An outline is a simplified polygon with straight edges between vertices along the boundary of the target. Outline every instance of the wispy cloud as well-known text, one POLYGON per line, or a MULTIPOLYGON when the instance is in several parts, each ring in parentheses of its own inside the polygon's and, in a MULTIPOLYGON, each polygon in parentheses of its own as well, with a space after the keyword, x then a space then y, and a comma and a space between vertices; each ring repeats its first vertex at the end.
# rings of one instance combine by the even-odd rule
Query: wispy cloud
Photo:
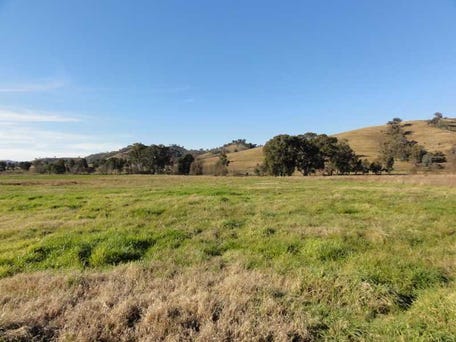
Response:
POLYGON ((81 120, 78 118, 69 116, 55 113, 42 112, 38 112, 29 110, 19 110, 21 111, 13 110, 4 110, 0 109, 0 123, 38 122, 78 122, 81 120))
POLYGON ((34 127, 29 127, 22 124, 15 124, 14 127, 9 127, 5 130, 0 124, 0 160, 32 160, 36 158, 51 157, 82 157, 94 153, 117 150, 126 144, 104 134, 84 134, 72 133, 34 127))
POLYGON ((0 93, 19 93, 40 92, 44 92, 61 88, 65 86, 66 82, 62 80, 44 80, 46 81, 30 82, 19 84, 9 84, 11 85, 0 84, 0 93))
POLYGON ((172 95, 177 94, 186 93, 194 89, 194 87, 188 85, 164 86, 153 85, 151 86, 137 86, 133 85, 128 87, 92 87, 88 86, 80 87, 73 87, 73 89, 84 92, 120 92, 125 93, 129 92, 138 93, 147 93, 157 95, 172 95))
POLYGON ((170 94, 186 92, 192 89, 192 87, 188 86, 177 86, 173 87, 156 87, 146 88, 143 90, 149 91, 153 93, 159 93, 170 94))
POLYGON ((36 158, 49 157, 72 157, 85 156, 94 153, 119 149, 126 144, 126 137, 117 135, 114 138, 111 133, 106 134, 90 127, 90 132, 82 131, 73 124, 76 122, 83 122, 85 117, 78 117, 46 112, 39 112, 28 110, 0 110, 0 160, 32 160, 36 158))

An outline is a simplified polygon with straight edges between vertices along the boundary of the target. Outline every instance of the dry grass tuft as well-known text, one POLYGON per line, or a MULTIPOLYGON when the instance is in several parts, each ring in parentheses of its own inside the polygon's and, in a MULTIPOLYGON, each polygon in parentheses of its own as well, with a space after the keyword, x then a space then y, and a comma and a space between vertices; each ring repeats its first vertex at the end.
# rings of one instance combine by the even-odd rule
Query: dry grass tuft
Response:
POLYGON ((162 277, 152 268, 128 265, 107 274, 84 274, 54 275, 47 273, 22 274, 0 281, 0 300, 2 314, 0 318, 0 338, 7 340, 58 340, 99 341, 116 340, 120 341, 143 340, 151 341, 166 340, 227 340, 279 340, 311 340, 318 335, 317 322, 313 322, 306 313, 298 310, 290 311, 282 301, 287 292, 299 287, 284 276, 266 274, 234 266, 220 272, 208 270, 192 269, 162 277))

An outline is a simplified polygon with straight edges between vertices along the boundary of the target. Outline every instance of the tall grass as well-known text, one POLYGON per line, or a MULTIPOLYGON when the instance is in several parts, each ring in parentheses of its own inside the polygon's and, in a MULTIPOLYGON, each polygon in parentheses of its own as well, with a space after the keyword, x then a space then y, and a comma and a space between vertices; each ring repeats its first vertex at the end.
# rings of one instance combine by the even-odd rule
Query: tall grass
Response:
POLYGON ((0 178, 0 339, 10 340, 47 339, 74 340, 275 340, 454 340, 456 321, 455 273, 456 269, 456 189, 449 178, 416 176, 405 181, 401 177, 267 178, 233 178, 142 176, 49 176, 17 177, 0 178))

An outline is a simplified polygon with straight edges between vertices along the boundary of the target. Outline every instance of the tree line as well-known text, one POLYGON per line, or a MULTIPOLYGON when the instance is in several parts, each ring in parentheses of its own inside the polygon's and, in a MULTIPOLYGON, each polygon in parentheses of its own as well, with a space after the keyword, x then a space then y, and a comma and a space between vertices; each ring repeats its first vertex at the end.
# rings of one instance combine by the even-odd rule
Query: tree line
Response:
MULTIPOLYGON (((307 133, 299 135, 280 134, 271 139, 263 146, 264 162, 255 168, 255 175, 289 176, 299 171, 304 176, 318 173, 324 175, 359 173, 363 174, 370 173, 379 174, 392 171, 396 161, 404 161, 413 162, 416 168, 431 169, 443 168, 442 163, 446 162, 446 155, 441 152, 429 152, 424 147, 408 137, 412 132, 406 129, 410 124, 405 123, 399 118, 393 118, 387 125, 380 143, 380 156, 375 160, 369 161, 358 156, 346 141, 325 134, 307 133)), ((53 158, 39 159, 29 162, 0 161, 0 172, 31 171, 38 173, 61 174, 67 173, 76 174, 98 173, 103 174, 156 174, 199 175, 203 174, 203 163, 197 156, 206 153, 214 154, 219 157, 211 170, 212 175, 223 176, 228 174, 228 167, 230 163, 225 148, 234 145, 242 150, 257 147, 243 139, 237 139, 216 149, 208 150, 188 150, 178 145, 153 144, 148 146, 141 143, 136 143, 116 152, 95 154, 86 158, 53 158)), ((431 125, 437 126, 442 119, 449 122, 454 119, 444 118, 441 113, 436 113, 433 119, 427 122, 431 125)), ((449 156, 450 164, 456 165, 456 144, 449 156)))
POLYGON ((30 163, 30 167, 35 173, 65 174, 63 173, 80 174, 98 173, 104 174, 189 174, 195 158, 192 154, 186 152, 185 148, 175 145, 168 146, 160 145, 153 145, 147 146, 141 143, 136 143, 131 146, 128 151, 120 156, 114 156, 106 158, 94 159, 89 164, 85 158, 73 158, 43 159, 35 160, 30 163))
POLYGON ((23 162, 5 161, 0 161, 0 172, 9 171, 17 171, 15 170, 27 171, 29 170, 32 164, 32 163, 27 161, 23 162))

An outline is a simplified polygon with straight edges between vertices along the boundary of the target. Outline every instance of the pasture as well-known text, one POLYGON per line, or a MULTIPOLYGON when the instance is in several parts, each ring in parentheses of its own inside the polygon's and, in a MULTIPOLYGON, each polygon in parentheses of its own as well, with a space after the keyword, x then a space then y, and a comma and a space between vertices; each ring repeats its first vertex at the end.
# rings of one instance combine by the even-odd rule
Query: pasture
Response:
POLYGON ((107 176, 19 176, 0 176, 0 340, 196 340, 312 341, 317 340, 419 340, 452 341, 456 339, 456 191, 454 175, 439 176, 267 177, 107 176))

